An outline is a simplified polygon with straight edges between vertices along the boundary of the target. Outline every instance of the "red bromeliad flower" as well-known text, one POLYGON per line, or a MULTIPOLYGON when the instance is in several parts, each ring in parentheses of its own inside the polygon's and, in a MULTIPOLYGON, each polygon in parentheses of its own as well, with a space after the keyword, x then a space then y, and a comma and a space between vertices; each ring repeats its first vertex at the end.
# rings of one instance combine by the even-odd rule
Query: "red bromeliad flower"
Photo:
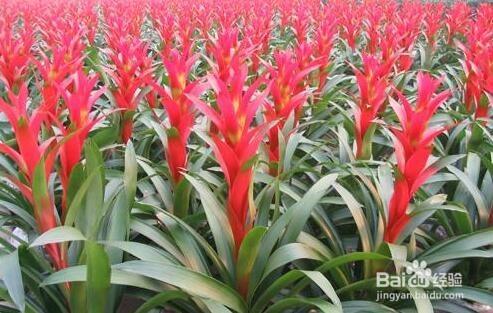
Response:
POLYGON ((167 55, 171 50, 173 46, 173 40, 175 32, 175 20, 171 12, 167 11, 166 8, 161 8, 159 4, 159 6, 155 8, 158 10, 150 10, 151 15, 152 14, 155 25, 156 30, 160 38, 161 42, 161 46, 160 48, 163 54, 167 55))
MULTIPOLYGON (((90 130, 99 120, 91 111, 94 104, 104 92, 104 88, 94 91, 93 90, 98 81, 98 76, 95 74, 86 75, 82 70, 80 70, 58 86, 62 97, 68 110, 69 120, 67 126, 59 122, 59 126, 64 136, 70 136, 63 144, 60 149, 60 156, 61 164, 60 177, 63 188, 62 203, 63 210, 67 209, 66 204, 66 200, 68 185, 71 173, 75 165, 79 162, 83 147, 90 130)), ((65 210, 62 215, 65 216, 65 210)))
POLYGON ((247 40, 250 47, 249 47, 252 52, 252 60, 251 73, 256 74, 259 70, 262 56, 268 53, 270 36, 271 38, 272 25, 270 16, 265 14, 266 15, 257 15, 250 17, 245 26, 244 30, 244 34, 245 40, 247 40))
POLYGON ((467 43, 456 42, 457 46, 463 51, 465 58, 462 64, 465 76, 464 97, 464 102, 467 112, 474 113, 475 118, 484 118, 488 117, 489 100, 488 97, 489 90, 493 80, 493 44, 491 44, 493 37, 493 31, 489 28, 485 28, 477 24, 469 29, 467 35, 467 43))
POLYGON ((346 40, 349 46, 352 50, 356 49, 357 40, 360 34, 361 29, 362 17, 362 6, 358 5, 355 1, 347 5, 341 2, 334 8, 342 14, 340 18, 342 31, 341 32, 341 38, 346 40))
POLYGON ((437 169, 427 164, 432 152, 434 139, 447 128, 443 126, 428 127, 430 120, 439 106, 450 96, 450 91, 443 91, 435 96, 435 92, 442 82, 427 74, 418 73, 417 79, 418 93, 414 108, 401 93, 396 92, 402 105, 392 100, 391 104, 401 124, 401 128, 392 128, 397 166, 395 176, 394 191, 389 204, 389 213, 384 239, 387 243, 394 243, 410 219, 406 211, 410 201, 414 194, 437 169))
POLYGON ((305 41, 307 37, 307 34, 309 30, 312 18, 309 13, 309 12, 303 4, 298 3, 297 8, 292 10, 295 12, 290 16, 292 17, 291 24, 295 36, 298 43, 301 43, 305 41))
POLYGON ((268 87, 262 91, 259 95, 255 95, 259 89, 266 81, 264 77, 257 78, 250 86, 246 88, 248 77, 248 69, 245 64, 231 69, 229 81, 222 80, 216 73, 208 78, 208 83, 213 90, 216 98, 216 110, 192 95, 187 95, 215 126, 219 134, 211 133, 213 150, 224 173, 228 188, 227 212, 234 238, 236 255, 245 235, 252 227, 254 220, 252 210, 249 206, 248 195, 252 180, 254 159, 264 135, 268 128, 268 123, 261 126, 251 126, 259 107, 266 101, 266 96, 269 91, 268 87))
POLYGON ((211 62, 211 65, 221 80, 227 81, 233 73, 233 69, 239 67, 241 62, 242 63, 248 53, 243 46, 243 42, 239 42, 239 33, 238 29, 232 28, 226 28, 219 31, 217 38, 210 38, 210 44, 207 46, 209 54, 213 56, 215 63, 211 62))
POLYGON ((381 7, 377 5, 368 6, 364 9, 368 12, 365 12, 366 18, 364 22, 366 25, 367 40, 368 40, 366 48, 368 53, 373 55, 377 53, 377 48, 379 43, 381 28, 384 17, 384 12, 381 7))
POLYGON ((332 10, 326 8, 317 28, 315 39, 316 44, 314 48, 315 48, 315 57, 319 59, 320 63, 318 77, 318 92, 321 92, 324 86, 327 79, 328 73, 327 73, 330 63, 330 57, 334 42, 337 32, 337 20, 332 10))
MULTIPOLYGON (((41 61, 35 60, 34 61, 43 80, 42 86, 40 88, 43 99, 43 109, 57 116, 59 109, 57 106, 60 95, 57 86, 63 82, 69 75, 76 72, 82 65, 84 56, 83 53, 85 47, 82 42, 82 38, 84 31, 81 27, 77 32, 73 31, 69 31, 63 32, 64 27, 56 32, 46 32, 46 40, 49 45, 47 51, 41 51, 41 61)), ((68 25, 59 23, 61 25, 68 25)))
POLYGON ((447 30, 448 44, 452 44, 453 38, 458 34, 465 34, 470 20, 471 15, 471 11, 470 7, 467 3, 463 2, 456 2, 449 8, 446 14, 446 24, 447 30))
POLYGON ((354 108, 355 127, 356 153, 356 158, 366 159, 371 157, 371 152, 372 138, 375 125, 374 123, 376 118, 387 98, 386 92, 389 86, 389 76, 391 73, 393 65, 395 61, 395 57, 389 60, 384 63, 380 63, 376 57, 368 55, 362 55, 363 68, 363 72, 353 66, 360 94, 358 104, 354 108))
POLYGON ((388 36, 393 36, 397 42, 397 47, 400 52, 396 64, 400 71, 407 71, 411 68, 413 61, 413 51, 415 42, 420 33, 421 18, 422 18, 420 14, 416 14, 416 12, 420 12, 420 4, 412 2, 404 2, 401 10, 396 14, 398 15, 391 19, 388 28, 390 28, 388 36))
MULTIPOLYGON (((4 143, 0 142, 0 151, 10 157, 17 165, 20 171, 24 177, 14 177, 12 176, 6 177, 15 184, 26 198, 34 207, 34 216, 39 228, 40 232, 45 232, 57 226, 57 222, 55 214, 54 204, 52 199, 47 192, 34 195, 32 190, 35 172, 41 161, 44 160, 44 175, 46 184, 52 170, 57 154, 57 148, 50 149, 55 137, 40 143, 39 143, 41 127, 47 116, 45 111, 38 109, 34 109, 30 114, 28 111, 28 89, 24 83, 20 84, 18 96, 11 91, 8 91, 8 96, 9 104, 0 99, 0 111, 5 114, 13 130, 17 142, 18 150, 16 150, 4 143)), ((66 262, 57 244, 48 244, 45 248, 53 261, 57 269, 66 268, 66 262)))
POLYGON ((30 51, 33 43, 33 35, 31 30, 25 28, 21 30, 19 34, 15 36, 11 25, 0 25, 0 78, 9 89, 15 91, 18 89, 30 64, 31 55, 30 51))
POLYGON ((118 29, 112 28, 108 35, 108 41, 111 48, 106 50, 114 66, 107 69, 107 73, 111 76, 115 85, 112 91, 116 104, 121 111, 121 125, 120 132, 121 142, 126 143, 130 138, 133 131, 133 118, 141 95, 140 91, 148 80, 152 72, 151 61, 147 54, 147 44, 137 37, 122 33, 126 29, 133 29, 132 25, 122 26, 121 23, 116 23, 114 27, 123 27, 118 29))
POLYGON ((306 101, 309 95, 308 91, 304 85, 304 80, 310 72, 318 68, 319 64, 315 63, 308 67, 300 69, 301 58, 297 58, 295 54, 290 51, 278 51, 274 53, 275 67, 269 67, 270 77, 272 79, 271 92, 273 103, 266 106, 264 114, 267 122, 278 121, 276 125, 269 130, 268 137, 268 142, 269 158, 271 163, 271 167, 270 171, 273 176, 279 174, 278 164, 280 156, 278 137, 280 131, 284 126, 287 119, 293 114, 295 125, 299 119, 299 110, 306 101))
POLYGON ((424 30, 424 34, 428 43, 428 45, 432 52, 436 49, 436 36, 443 24, 442 23, 444 12, 444 7, 443 3, 426 3, 422 6, 422 10, 426 13, 424 13, 424 19, 423 21, 425 29, 424 30))
POLYGON ((193 126, 194 116, 191 99, 187 98, 186 94, 196 97, 200 96, 203 86, 189 80, 190 73, 199 56, 197 55, 188 56, 188 52, 184 53, 174 49, 169 54, 169 60, 163 54, 163 63, 167 71, 169 82, 169 88, 165 88, 156 84, 152 84, 153 87, 160 96, 162 105, 168 113, 170 127, 167 130, 167 135, 168 145, 165 152, 172 178, 174 183, 178 184, 183 178, 181 171, 187 168, 187 142, 193 126))

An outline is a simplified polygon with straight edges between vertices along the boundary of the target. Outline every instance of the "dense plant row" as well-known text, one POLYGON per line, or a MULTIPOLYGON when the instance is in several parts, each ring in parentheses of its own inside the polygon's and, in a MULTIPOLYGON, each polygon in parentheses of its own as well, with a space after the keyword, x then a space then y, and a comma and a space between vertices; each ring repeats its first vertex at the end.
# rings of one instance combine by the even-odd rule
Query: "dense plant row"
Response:
POLYGON ((475 312, 480 304, 493 305, 493 249, 493 144, 491 117, 493 98, 493 5, 483 4, 473 8, 462 2, 449 5, 411 1, 278 1, 153 0, 28 1, 0 0, 0 300, 1 312, 113 312, 124 309, 140 312, 304 312, 312 310, 323 312, 475 312), (462 284, 452 287, 376 288, 376 274, 383 271, 398 277, 413 260, 424 261, 433 273, 459 273, 462 284), (378 291, 410 293, 411 298, 377 301, 378 291), (430 292, 460 294, 461 298, 449 300, 425 297, 430 292))

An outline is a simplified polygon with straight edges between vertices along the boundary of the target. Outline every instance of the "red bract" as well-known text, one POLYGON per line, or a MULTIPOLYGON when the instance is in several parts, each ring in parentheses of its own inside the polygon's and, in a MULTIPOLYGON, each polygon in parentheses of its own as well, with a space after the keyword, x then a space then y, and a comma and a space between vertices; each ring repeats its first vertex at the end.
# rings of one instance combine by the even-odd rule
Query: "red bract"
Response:
POLYGON ((120 131, 121 141, 125 143, 130 139, 133 129, 133 117, 139 101, 139 92, 144 86, 152 71, 151 66, 151 61, 147 54, 147 44, 136 37, 120 37, 119 31, 110 34, 108 39, 111 47, 107 52, 113 64, 113 68, 108 68, 107 72, 113 80, 116 87, 112 89, 112 93, 115 99, 117 107, 121 110, 121 127, 120 131))
MULTIPOLYGON (((38 109, 34 109, 31 114, 28 111, 28 91, 26 86, 23 82, 19 89, 18 96, 9 90, 8 95, 9 104, 0 99, 0 111, 4 113, 8 120, 13 130, 17 144, 18 151, 5 144, 0 142, 0 151, 10 157, 17 165, 24 178, 10 176, 8 177, 19 189, 22 193, 34 206, 34 215, 40 231, 44 232, 57 226, 53 201, 48 193, 38 194, 33 194, 32 190, 35 172, 40 163, 44 158, 44 175, 46 182, 40 182, 46 184, 53 167, 54 162, 57 155, 57 150, 51 146, 55 137, 40 143, 39 141, 41 126, 46 117, 46 113, 38 109)), ((66 266, 65 262, 61 255, 58 245, 52 244, 48 244, 46 248, 57 268, 60 269, 66 266)))
POLYGON ((436 47, 436 36, 438 32, 442 26, 442 22, 444 10, 444 5, 441 3, 425 3, 422 7, 422 9, 425 13, 423 22, 425 27, 424 32, 428 44, 433 52, 436 47))
POLYGON ((376 57, 368 55, 362 55, 363 68, 363 72, 352 66, 355 73, 358 87, 360 92, 357 104, 353 109, 355 122, 356 158, 368 159, 371 155, 372 138, 374 130, 374 123, 376 118, 387 98, 386 91, 389 85, 389 78, 395 58, 389 60, 382 64, 376 57))
POLYGON ((166 13, 161 11, 161 8, 156 12, 153 10, 150 11, 153 16, 154 21, 156 30, 160 38, 161 42, 161 49, 166 56, 172 48, 173 44, 173 40, 175 32, 175 22, 174 18, 171 13, 166 11, 166 13), (152 14, 158 12, 161 14, 152 14))
POLYGON ((384 17, 384 13, 381 7, 375 5, 372 6, 367 6, 366 8, 367 12, 365 12, 367 17, 365 21, 366 26, 367 40, 368 40, 366 48, 369 54, 376 54, 380 36, 380 31, 381 23, 384 17))
POLYGON ((341 2, 335 9, 339 12, 341 12, 341 26, 340 24, 342 30, 341 34, 341 38, 346 40, 350 48, 354 50, 356 47, 357 40, 359 36, 361 30, 362 16, 363 16, 361 7, 354 2, 347 5, 341 2))
POLYGON ((14 91, 18 89, 30 64, 31 54, 30 50, 33 43, 32 31, 25 29, 21 30, 17 36, 13 34, 13 31, 10 26, 3 25, 5 26, 0 26, 0 78, 9 89, 14 91))
POLYGON ((268 143, 269 157, 271 164, 271 174, 276 176, 279 172, 278 166, 279 158, 279 144, 278 140, 279 132, 284 126, 287 119, 292 115, 296 126, 299 116, 299 110, 306 101, 309 94, 304 86, 304 80, 311 71, 315 70, 319 66, 317 63, 305 68, 301 68, 301 58, 296 58, 296 55, 290 51, 278 51, 274 53, 275 67, 269 67, 270 78, 272 79, 271 92, 273 103, 267 106, 264 113, 266 121, 270 122, 274 121, 278 121, 275 127, 271 128, 268 134, 268 143))
POLYGON ((75 33, 67 31, 65 34, 60 29, 58 34, 54 34, 46 35, 49 45, 47 51, 41 51, 41 61, 35 60, 34 61, 43 80, 42 86, 40 87, 43 100, 43 109, 55 115, 58 115, 58 110, 57 103, 60 96, 58 90, 57 85, 61 84, 70 74, 74 73, 82 66, 83 58, 83 51, 85 47, 82 43, 83 30, 81 29, 75 33))
POLYGON ((182 53, 177 50, 172 50, 167 60, 163 54, 163 63, 167 71, 169 82, 169 88, 165 88, 153 83, 153 87, 160 96, 162 105, 168 114, 170 127, 167 130, 167 135, 168 145, 165 152, 172 178, 174 183, 177 184, 181 181, 183 177, 181 173, 187 166, 187 150, 186 145, 193 125, 194 115, 191 101, 184 94, 188 94, 195 97, 199 96, 202 90, 201 86, 196 83, 190 82, 189 78, 192 67, 198 59, 198 55, 193 55, 189 58, 188 53, 182 53))
POLYGON ((467 43, 463 44, 457 41, 457 44, 464 54, 465 58, 462 64, 465 75, 464 98, 465 109, 470 113, 474 113, 475 118, 486 118, 488 114, 489 102, 487 93, 493 79, 493 44, 490 43, 493 39, 493 31, 489 28, 484 28, 478 25, 473 25, 467 34, 467 43))
POLYGON ((253 120, 259 107, 265 102, 269 88, 264 89, 260 94, 256 95, 257 91, 265 82, 265 78, 261 77, 256 79, 251 85, 247 87, 248 71, 247 66, 243 65, 230 70, 230 80, 224 81, 216 74, 209 77, 208 83, 214 92, 217 104, 217 109, 212 108, 196 97, 189 95, 189 97, 217 128, 219 134, 211 133, 214 153, 225 176, 228 187, 227 211, 235 243, 235 256, 246 233, 252 228, 254 215, 249 213, 248 193, 252 180, 254 160, 263 137, 269 126, 265 124, 261 126, 252 126, 253 120))
POLYGON ((226 28, 219 31, 217 38, 210 38, 210 43, 207 47, 210 54, 213 56, 215 63, 211 63, 211 65, 221 80, 228 81, 233 72, 233 68, 238 68, 245 58, 246 52, 238 37, 239 33, 237 29, 233 28, 226 28))
POLYGON ((261 61, 261 56, 268 53, 269 46, 270 34, 272 29, 270 17, 271 16, 263 15, 261 16, 256 16, 252 17, 252 20, 247 22, 244 29, 244 34, 245 40, 247 40, 250 47, 249 48, 252 53, 252 64, 251 69, 252 73, 256 74, 258 72, 261 61))
POLYGON ((68 136, 68 138, 61 147, 60 152, 61 167, 60 176, 63 189, 62 206, 65 211, 66 207, 66 197, 70 175, 75 165, 79 162, 84 143, 87 137, 89 132, 98 121, 95 115, 91 113, 92 108, 97 99, 105 92, 104 88, 97 91, 93 91, 98 81, 97 75, 93 74, 87 75, 81 70, 80 70, 58 86, 60 92, 69 113, 69 121, 63 124, 59 122, 59 126, 64 136, 68 136))
POLYGON ((416 103, 414 108, 401 93, 396 92, 402 104, 392 100, 391 104, 400 122, 400 128, 392 128, 394 146, 397 165, 395 172, 394 192, 389 203, 387 226, 384 236, 385 242, 394 243, 410 219, 406 211, 410 201, 415 193, 437 169, 427 164, 432 152, 434 139, 445 130, 444 126, 428 127, 430 120, 438 108, 450 95, 450 91, 444 91, 436 95, 435 93, 442 82, 427 74, 418 73, 417 80, 418 89, 416 103))
POLYGON ((393 36, 397 43, 397 47, 400 52, 396 64, 400 71, 407 71, 411 68, 413 61, 412 53, 414 48, 414 44, 420 32, 420 29, 422 14, 417 14, 420 10, 420 5, 413 2, 406 2, 396 16, 391 19, 390 18, 389 33, 386 35, 393 36))
POLYGON ((446 25, 447 29, 448 43, 451 44, 453 39, 455 35, 460 34, 465 34, 468 26, 471 13, 470 7, 464 2, 457 2, 452 5, 448 10, 446 14, 446 25))
POLYGON ((334 41, 336 37, 337 31, 337 20, 331 9, 326 9, 320 22, 317 28, 317 31, 315 35, 315 57, 319 58, 320 62, 318 78, 318 91, 320 92, 324 86, 327 79, 328 73, 327 73, 330 63, 330 56, 333 46, 334 41))
POLYGON ((306 40, 308 31, 310 26, 311 18, 307 9, 304 5, 298 4, 297 9, 296 7, 294 14, 291 15, 292 18, 291 23, 297 42, 300 43, 304 42, 306 40))

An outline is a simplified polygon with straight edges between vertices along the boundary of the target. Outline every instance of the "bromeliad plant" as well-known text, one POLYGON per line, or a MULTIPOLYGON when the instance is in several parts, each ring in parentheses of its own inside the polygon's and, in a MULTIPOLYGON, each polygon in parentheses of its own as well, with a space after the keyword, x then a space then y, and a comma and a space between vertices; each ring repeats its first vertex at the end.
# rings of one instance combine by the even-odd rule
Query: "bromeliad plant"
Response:
POLYGON ((387 94, 390 84, 389 80, 395 60, 395 57, 383 62, 378 60, 377 57, 369 55, 362 55, 363 72, 352 66, 355 74, 359 92, 359 97, 356 104, 353 109, 353 113, 355 121, 355 126, 356 158, 361 159, 370 159, 372 152, 373 136, 377 125, 376 120, 378 117, 379 112, 381 112, 387 99, 387 94))
POLYGON ((248 77, 248 68, 244 64, 231 67, 228 71, 230 75, 228 81, 222 80, 220 76, 214 75, 208 77, 208 84, 213 89, 217 109, 212 108, 192 95, 187 95, 217 128, 219 134, 211 133, 211 144, 225 177, 228 188, 227 209, 229 222, 232 230, 235 244, 234 252, 236 257, 243 240, 248 231, 252 228, 255 216, 255 210, 250 201, 253 180, 253 168, 259 146, 263 140, 263 136, 269 128, 269 124, 260 125, 256 126, 252 124, 259 108, 264 104, 270 86, 264 77, 259 77, 246 88, 245 87, 248 77), (264 90, 260 94, 256 93, 263 86, 264 90))
POLYGON ((303 81, 309 74, 320 66, 317 62, 311 62, 303 65, 302 58, 298 57, 301 53, 297 55, 289 51, 274 52, 275 66, 269 66, 269 72, 272 83, 271 87, 272 103, 267 105, 264 114, 266 122, 278 122, 268 131, 268 143, 267 145, 269 157, 271 175, 276 176, 280 174, 281 170, 279 166, 279 161, 281 156, 279 137, 282 130, 286 133, 284 140, 289 139, 289 133, 296 127, 301 116, 302 107, 306 102, 311 92, 304 86, 303 81), (284 128, 287 123, 291 123, 286 130, 284 128))
MULTIPOLYGON (((58 147, 54 146, 55 136, 42 141, 41 134, 42 125, 47 119, 47 113, 38 108, 29 113, 28 108, 28 90, 26 84, 21 84, 18 95, 9 90, 8 95, 8 103, 0 99, 0 110, 7 118, 14 133, 17 150, 3 142, 0 142, 0 151, 5 154, 17 164, 19 171, 18 176, 12 175, 4 175, 7 179, 17 186, 23 195, 33 207, 33 213, 39 232, 45 232, 56 227, 58 223, 53 200, 47 189, 48 180, 53 168, 58 151, 58 147)), ((46 249, 54 265, 59 269, 66 267, 66 261, 58 244, 48 244, 46 249)))
POLYGON ((394 176, 394 190, 389 205, 387 226, 384 237, 385 242, 395 243, 403 229, 410 221, 408 210, 409 203, 413 196, 425 182, 429 178, 439 170, 436 166, 428 164, 433 148, 433 140, 447 129, 442 125, 430 126, 430 121, 438 108, 446 101, 450 94, 447 90, 435 95, 436 91, 442 82, 420 71, 417 76, 417 95, 414 108, 401 92, 396 92, 401 103, 391 100, 391 105, 397 116, 400 123, 400 128, 391 128, 397 164, 394 176))
POLYGON ((120 116, 120 136, 121 142, 125 143, 131 138, 133 130, 133 118, 136 112, 137 106, 144 95, 143 88, 152 71, 151 67, 151 61, 147 54, 148 49, 147 44, 138 37, 139 33, 139 29, 135 25, 124 20, 122 17, 111 15, 112 19, 110 22, 107 38, 109 49, 106 49, 107 55, 111 59, 112 65, 107 67, 106 72, 113 79, 114 86, 111 90, 117 107, 121 109, 120 116))
POLYGON ((106 90, 103 88, 93 92, 93 90, 98 82, 98 76, 95 74, 85 74, 81 69, 79 71, 70 76, 67 80, 58 86, 59 92, 68 111, 69 121, 67 122, 57 120, 58 126, 62 133, 67 139, 60 147, 60 178, 63 190, 62 201, 63 212, 62 215, 64 220, 67 208, 67 194, 69 186, 69 181, 74 168, 78 164, 80 160, 84 144, 90 131, 99 121, 93 109, 94 104, 102 95, 106 90))

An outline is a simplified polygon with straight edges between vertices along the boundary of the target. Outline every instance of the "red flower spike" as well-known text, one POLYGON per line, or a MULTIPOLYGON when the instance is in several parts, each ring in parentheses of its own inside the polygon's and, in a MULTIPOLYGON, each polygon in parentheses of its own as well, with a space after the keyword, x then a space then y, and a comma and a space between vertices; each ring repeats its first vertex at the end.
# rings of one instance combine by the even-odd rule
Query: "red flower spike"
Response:
MULTIPOLYGON (((297 58, 295 54, 289 51, 274 52, 275 67, 269 66, 269 72, 272 80, 271 89, 271 94, 273 99, 273 103, 266 106, 264 114, 266 121, 270 122, 274 121, 278 121, 277 125, 270 129, 268 134, 269 142, 268 140, 269 159, 273 165, 279 163, 279 149, 278 136, 279 132, 284 126, 286 121, 292 113, 294 116, 296 125, 298 121, 300 109, 307 99, 309 94, 304 85, 305 78, 313 71, 320 67, 320 63, 314 63, 305 68, 300 64, 304 61, 302 57, 297 58)), ((274 166, 271 170, 271 175, 276 175, 280 172, 274 166)))
POLYGON ((241 63, 245 61, 247 55, 251 55, 251 51, 246 50, 243 43, 239 39, 239 31, 235 28, 224 28, 219 31, 216 38, 210 38, 210 42, 207 46, 208 53, 213 56, 215 62, 209 62, 215 73, 217 73, 218 78, 226 82, 229 80, 231 75, 234 75, 233 68, 238 68, 241 63))
POLYGON ((444 11, 444 7, 443 3, 425 3, 422 8, 424 12, 424 19, 423 23, 425 28, 424 33, 429 46, 433 51, 436 47, 436 36, 442 26, 442 20, 444 11))
POLYGON ((172 178, 174 183, 177 184, 183 179, 182 171, 187 168, 187 143, 193 125, 194 117, 193 103, 185 94, 197 97, 203 92, 205 86, 194 82, 190 82, 189 77, 193 66, 198 59, 198 55, 188 56, 188 52, 179 52, 177 49, 170 51, 168 60, 163 54, 163 63, 167 71, 169 83, 169 88, 164 88, 154 83, 150 84, 160 97, 161 104, 167 112, 169 119, 170 126, 167 130, 168 145, 165 152, 172 178))
POLYGON ((148 80, 152 72, 151 61, 147 55, 147 44, 134 36, 132 39, 127 36, 119 37, 120 30, 112 30, 107 38, 112 48, 106 50, 113 64, 113 68, 108 68, 106 71, 113 80, 115 87, 112 91, 116 104, 121 111, 121 140, 124 144, 130 139, 133 129, 133 117, 139 101, 138 93, 148 80))
MULTIPOLYGON (((40 133, 41 125, 46 119, 46 113, 38 109, 33 110, 29 115, 27 108, 28 100, 28 89, 23 82, 19 88, 19 92, 17 96, 13 92, 8 91, 9 104, 0 99, 0 111, 5 114, 14 132, 18 148, 18 152, 0 141, 0 152, 4 153, 8 156, 16 163, 20 170, 27 180, 27 184, 23 183, 18 178, 12 177, 11 181, 15 184, 23 194, 35 207, 35 217, 39 230, 43 232, 57 226, 54 213, 53 202, 51 198, 47 193, 39 194, 32 193, 36 170, 43 175, 45 182, 38 181, 37 183, 42 185, 47 183, 49 175, 52 171, 57 152, 57 147, 48 150, 53 142, 55 138, 52 138, 40 144, 38 141, 40 133), (38 166, 43 159, 44 167, 40 168, 38 166)), ((61 256, 58 245, 46 245, 46 250, 53 260, 58 270, 66 266, 64 260, 61 256)))
POLYGON ((427 165, 433 148, 433 140, 446 129, 442 126, 429 128, 428 124, 438 108, 450 95, 450 91, 445 91, 438 94, 435 93, 442 82, 427 74, 418 73, 417 80, 418 90, 416 102, 414 108, 401 93, 396 91, 401 103, 392 100, 390 103, 400 121, 401 129, 392 128, 397 166, 395 170, 394 192, 390 200, 387 226, 384 236, 385 242, 395 243, 404 228, 410 219, 406 212, 410 201, 415 193, 427 179, 435 173, 436 169, 431 166, 427 165))
POLYGON ((23 29, 20 34, 19 38, 14 38, 10 27, 2 27, 0 30, 0 78, 9 89, 14 91, 18 89, 30 64, 31 55, 30 51, 33 43, 33 33, 28 29, 23 29))
POLYGON ((212 148, 224 173, 228 187, 227 211, 235 242, 235 256, 244 237, 253 225, 253 217, 248 217, 249 208, 248 191, 252 180, 253 170, 253 160, 265 133, 270 125, 255 126, 251 125, 258 109, 266 100, 266 96, 269 91, 268 87, 256 96, 258 89, 267 82, 264 77, 257 78, 249 87, 245 88, 248 77, 248 68, 245 65, 231 69, 229 82, 220 79, 218 74, 209 77, 208 83, 214 92, 217 102, 217 110, 211 107, 193 95, 187 95, 195 104, 200 111, 205 114, 218 129, 218 134, 211 134, 213 142, 212 148))
POLYGON ((468 26, 471 15, 471 11, 470 7, 467 3, 459 1, 453 4, 448 10, 446 14, 446 24, 447 30, 448 44, 452 44, 454 36, 460 34, 465 34, 468 26))
POLYGON ((62 204, 62 208, 66 210, 66 194, 70 176, 74 166, 79 162, 84 144, 89 132, 94 125, 99 121, 91 111, 94 104, 105 91, 105 88, 93 91, 98 81, 98 76, 94 74, 86 75, 81 69, 58 86, 59 91, 68 110, 69 116, 69 122, 67 126, 59 122, 59 126, 64 136, 69 136, 71 137, 62 144, 60 151, 61 168, 60 173, 61 182, 63 187, 62 204))
POLYGON ((367 134, 370 129, 387 98, 386 90, 389 86, 389 77, 394 63, 397 57, 395 57, 383 63, 379 62, 376 57, 368 55, 362 55, 363 68, 363 72, 351 65, 355 73, 358 87, 360 92, 358 104, 354 109, 356 145, 356 158, 369 158, 371 150, 371 138, 367 138, 367 134))
POLYGON ((41 57, 41 61, 33 59, 43 80, 42 85, 39 87, 43 98, 42 109, 56 116, 58 116, 60 110, 57 106, 60 95, 58 91, 57 85, 61 84, 69 75, 81 68, 84 56, 83 53, 85 47, 82 42, 82 38, 85 32, 84 28, 74 26, 69 23, 57 24, 51 26, 54 28, 58 26, 61 28, 50 32, 46 31, 45 36, 48 43, 48 50, 40 52, 41 57))
POLYGON ((327 9, 325 10, 328 12, 324 12, 322 19, 318 26, 315 39, 316 43, 314 52, 316 58, 320 59, 320 65, 318 71, 318 92, 321 92, 324 86, 327 79, 328 73, 327 73, 330 63, 330 57, 334 42, 337 32, 337 22, 336 18, 331 10, 327 9))

